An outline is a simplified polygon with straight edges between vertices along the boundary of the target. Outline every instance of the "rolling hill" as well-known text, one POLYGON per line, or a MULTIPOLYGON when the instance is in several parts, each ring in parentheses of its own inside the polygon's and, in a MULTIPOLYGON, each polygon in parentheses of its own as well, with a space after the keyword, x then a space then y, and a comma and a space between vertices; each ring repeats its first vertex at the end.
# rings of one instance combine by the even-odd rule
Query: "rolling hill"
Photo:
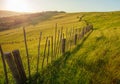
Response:
MULTIPOLYGON (((30 24, 25 27, 26 29, 27 38, 28 46, 30 57, 30 62, 32 62, 31 66, 32 72, 32 78, 34 79, 36 67, 36 63, 37 53, 38 43, 39 33, 41 32, 43 33, 43 37, 41 45, 41 59, 42 59, 45 41, 45 37, 48 36, 54 35, 54 30, 56 22, 58 25, 58 29, 62 28, 64 29, 69 28, 67 29, 76 28, 82 28, 86 25, 84 21, 80 21, 80 17, 82 17, 82 20, 84 20, 92 24, 93 24, 94 28, 93 32, 87 37, 84 38, 78 43, 76 48, 72 50, 67 52, 66 55, 62 56, 52 63, 47 66, 44 67, 44 72, 45 73, 41 72, 41 67, 39 70, 40 76, 39 74, 38 84, 90 84, 120 84, 120 18, 120 13, 119 11, 117 12, 95 12, 65 13, 60 13, 56 15, 54 15, 43 21, 42 22, 38 20, 36 25, 32 24, 30 24)), ((20 50, 24 65, 27 74, 27 68, 24 44, 23 39, 23 27, 19 27, 14 29, 4 31, 0 31, 0 45, 1 43, 4 51, 5 52, 10 51, 15 49, 19 49, 20 50)), ((3 83, 4 78, 3 80, 4 75, 0 74, 0 83, 3 83)), ((4 73, 3 72, 2 65, 0 62, 0 73, 4 73)), ((12 82, 13 82, 11 75, 9 75, 11 83, 12 82)), ((36 19, 32 21, 36 21, 36 19)), ((33 83, 31 84, 34 84, 34 80, 33 83)))
POLYGON ((0 19, 2 17, 6 17, 19 15, 22 14, 22 13, 10 11, 2 10, 0 10, 0 19))
POLYGON ((4 17, 0 18, 0 31, 11 29, 16 28, 22 26, 26 26, 31 24, 34 25, 45 20, 47 20, 51 17, 60 13, 65 13, 65 12, 51 11, 42 12, 36 13, 20 13, 22 14, 18 13, 20 14, 17 13, 5 11, 4 11, 0 13, 6 15, 6 17, 4 17), (11 17, 10 15, 11 13, 11 17))

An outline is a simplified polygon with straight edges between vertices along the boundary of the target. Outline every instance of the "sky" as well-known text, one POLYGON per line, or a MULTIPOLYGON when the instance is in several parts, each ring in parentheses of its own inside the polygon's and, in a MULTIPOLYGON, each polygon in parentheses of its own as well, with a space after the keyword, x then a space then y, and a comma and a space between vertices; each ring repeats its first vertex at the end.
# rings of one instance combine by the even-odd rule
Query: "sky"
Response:
POLYGON ((0 10, 7 10, 21 12, 34 12, 49 11, 59 11, 74 12, 89 12, 94 11, 98 12, 103 11, 120 11, 120 0, 0 0, 0 10))

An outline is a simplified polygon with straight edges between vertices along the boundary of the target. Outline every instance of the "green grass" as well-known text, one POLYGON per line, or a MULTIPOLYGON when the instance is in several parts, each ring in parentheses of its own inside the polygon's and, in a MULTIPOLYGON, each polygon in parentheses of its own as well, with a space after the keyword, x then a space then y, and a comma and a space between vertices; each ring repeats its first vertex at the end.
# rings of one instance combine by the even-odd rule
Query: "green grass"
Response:
MULTIPOLYGON (((80 42, 75 52, 74 50, 69 52, 63 57, 60 58, 47 68, 46 67, 45 72, 47 74, 42 74, 42 78, 41 76, 39 82, 46 83, 50 83, 61 84, 65 83, 66 84, 74 84, 72 83, 79 84, 92 84, 90 83, 97 84, 112 84, 110 83, 116 84, 120 84, 120 23, 120 19, 119 21, 120 16, 120 12, 98 12, 100 13, 95 12, 93 13, 70 13, 60 14, 50 18, 50 19, 39 23, 35 25, 30 25, 26 27, 27 33, 27 39, 34 39, 39 37, 39 32, 42 31, 43 33, 43 37, 49 36, 50 35, 54 35, 55 22, 56 23, 58 23, 58 28, 60 28, 63 26, 64 30, 66 28, 72 29, 70 28, 79 28, 85 26, 85 22, 79 22, 79 18, 76 17, 84 15, 83 20, 86 20, 94 25, 94 31, 82 42, 80 42), (50 74, 48 73, 51 72, 51 70, 55 70, 50 74), (66 57, 65 61, 64 59, 66 57)), ((11 51, 15 49, 20 49, 26 72, 27 70, 26 64, 28 63, 26 61, 24 43, 22 42, 23 38, 23 35, 22 28, 19 28, 10 30, 0 32, 0 43, 10 42, 13 41, 17 41, 21 43, 9 44, 4 44, 2 45, 5 52, 7 51, 11 51)), ((32 69, 32 73, 34 76, 35 72, 36 62, 31 60, 36 60, 38 40, 31 40, 33 41, 28 41, 28 44, 30 56, 30 61, 32 61, 32 66, 31 64, 32 69)), ((0 73, 3 73, 2 64, 1 62, 0 67, 0 73)), ((0 74, 0 82, 3 81, 3 74, 0 74)), ((42 44, 44 45, 45 39, 43 38, 42 44)))

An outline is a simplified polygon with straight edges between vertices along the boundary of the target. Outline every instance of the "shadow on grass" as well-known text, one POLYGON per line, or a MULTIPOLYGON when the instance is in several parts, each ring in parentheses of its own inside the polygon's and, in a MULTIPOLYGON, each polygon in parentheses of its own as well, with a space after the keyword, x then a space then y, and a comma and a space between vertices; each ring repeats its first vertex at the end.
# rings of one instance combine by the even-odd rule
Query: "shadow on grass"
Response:
POLYGON ((34 80, 30 80, 32 81, 31 84, 35 84, 33 83, 40 84, 59 84, 60 81, 58 79, 60 75, 59 73, 62 68, 66 67, 66 62, 69 58, 69 57, 74 55, 72 54, 75 54, 78 50, 79 52, 79 50, 83 44, 92 32, 91 30, 81 41, 80 44, 79 44, 73 49, 74 50, 70 52, 70 51, 67 52, 58 59, 53 62, 53 63, 49 65, 45 68, 38 74, 33 75, 32 78, 34 80))
POLYGON ((79 52, 79 50, 83 44, 92 32, 92 31, 88 33, 88 35, 83 38, 80 44, 76 45, 78 46, 74 48, 76 49, 72 49, 74 50, 70 53, 72 54, 75 54, 78 50, 79 52))

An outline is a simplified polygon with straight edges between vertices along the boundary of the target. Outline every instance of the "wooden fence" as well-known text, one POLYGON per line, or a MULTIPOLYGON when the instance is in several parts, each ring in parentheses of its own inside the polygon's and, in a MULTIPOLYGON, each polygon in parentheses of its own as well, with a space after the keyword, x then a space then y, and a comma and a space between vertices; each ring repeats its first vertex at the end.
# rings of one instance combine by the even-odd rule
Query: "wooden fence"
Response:
MULTIPOLYGON (((73 29, 69 29, 68 31, 67 27, 65 31, 63 28, 58 29, 56 24, 54 36, 47 36, 46 39, 44 47, 44 51, 43 56, 41 56, 43 58, 40 58, 41 45, 42 32, 40 32, 38 45, 38 52, 36 68, 36 73, 39 73, 40 69, 39 71, 40 66, 41 66, 41 69, 43 69, 45 65, 45 60, 46 58, 46 62, 48 66, 48 63, 52 63, 53 61, 58 59, 59 57, 64 55, 67 51, 71 51, 87 33, 93 30, 93 25, 88 25, 85 27, 81 29, 79 28, 74 29, 73 27, 73 29), (39 61, 42 60, 42 64, 40 65, 40 64, 39 61), (48 62, 50 58, 50 60, 52 61, 48 62)), ((8 84, 8 79, 6 67, 6 62, 8 66, 12 73, 12 77, 13 76, 16 83, 17 84, 22 84, 26 83, 27 79, 26 74, 24 68, 19 50, 14 50, 11 52, 7 52, 3 53, 2 48, 0 45, 0 49, 3 62, 5 75, 6 79, 6 83, 8 84)), ((28 47, 26 37, 26 32, 25 28, 23 28, 24 36, 24 40, 26 52, 27 63, 28 67, 28 78, 30 81, 31 77, 31 70, 29 56, 28 47)))

